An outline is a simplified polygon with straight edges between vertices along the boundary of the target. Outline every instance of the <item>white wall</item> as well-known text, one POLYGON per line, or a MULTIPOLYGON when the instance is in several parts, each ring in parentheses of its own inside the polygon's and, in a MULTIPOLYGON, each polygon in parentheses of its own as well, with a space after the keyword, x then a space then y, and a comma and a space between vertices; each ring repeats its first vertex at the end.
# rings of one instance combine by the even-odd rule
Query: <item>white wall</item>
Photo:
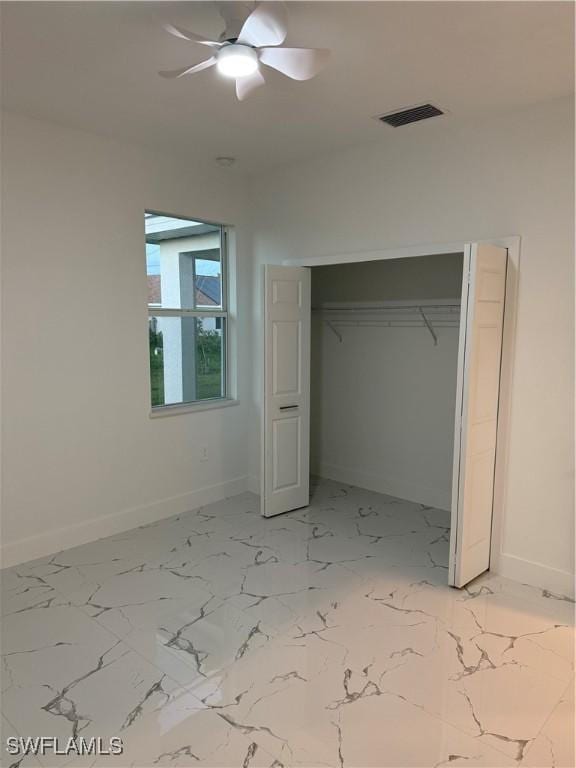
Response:
POLYGON ((253 285, 250 279, 250 233, 247 227, 246 192, 228 171, 198 169, 173 158, 46 123, 13 116, 4 118, 2 153, 3 358, 2 429, 2 524, 3 566, 161 517, 243 488, 249 471, 251 487, 257 487, 259 430, 257 414, 260 390, 261 264, 292 258, 428 242, 445 242, 517 234, 522 237, 501 554, 495 565, 501 572, 563 592, 572 590, 574 565, 573 496, 573 103, 559 101, 463 123, 448 118, 384 133, 382 142, 293 164, 254 180, 250 214, 256 230, 253 285), (239 320, 239 407, 150 420, 145 263, 142 215, 144 208, 238 224, 239 301, 246 310, 239 320), (249 467, 245 464, 247 428, 253 441, 249 467), (199 462, 200 446, 208 445, 209 462, 199 462), (245 400, 249 390, 253 398, 247 413, 245 400))
POLYGON ((430 300, 455 299, 460 301, 462 288, 463 253, 429 255, 428 256, 383 260, 365 261, 315 267, 312 271, 312 304, 315 306, 330 302, 344 303, 348 301, 359 302, 406 301, 416 299, 430 300))
MULTIPOLYGON (((6 114, 3 123, 2 164, 3 421, 2 426, 2 549, 4 566, 138 525, 245 489, 246 468, 245 451, 246 403, 224 409, 151 419, 148 362, 147 287, 143 214, 145 208, 237 225, 239 306, 247 306, 250 293, 249 234, 234 173, 196 168, 170 157, 42 122, 6 114), (200 463, 200 446, 208 447, 208 461, 200 463)), ((239 315, 239 398, 244 402, 247 389, 246 316, 239 315)))
MULTIPOLYGON (((319 315, 313 315, 311 382, 311 469, 316 474, 443 509, 450 509, 458 342, 458 327, 436 327, 437 347, 426 327, 340 327, 341 343, 319 315)), ((455 254, 438 256, 326 266, 312 269, 312 301, 314 308, 326 303, 453 299, 459 303, 461 297, 463 255, 455 254)))
MULTIPOLYGON (((254 188, 257 198, 255 246, 256 286, 259 291, 261 262, 423 243, 470 240, 518 234, 522 237, 512 383, 508 456, 505 468, 501 552, 493 566, 505 574, 567 593, 573 590, 574 554, 574 459, 573 442, 574 258, 573 235, 574 109, 572 100, 560 100, 498 115, 461 122, 449 118, 397 129, 383 129, 382 142, 310 159, 255 180, 254 188)), ((257 450, 252 459, 252 473, 258 473, 257 450)), ((259 444, 256 427, 252 439, 259 444)))

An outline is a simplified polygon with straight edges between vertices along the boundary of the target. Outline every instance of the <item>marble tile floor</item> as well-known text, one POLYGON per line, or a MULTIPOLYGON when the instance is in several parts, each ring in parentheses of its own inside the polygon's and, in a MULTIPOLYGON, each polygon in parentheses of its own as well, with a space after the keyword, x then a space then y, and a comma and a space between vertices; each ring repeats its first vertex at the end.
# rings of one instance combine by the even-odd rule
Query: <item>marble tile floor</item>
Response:
POLYGON ((487 574, 461 591, 447 587, 449 517, 446 512, 325 480, 315 483, 310 507, 267 520, 259 517, 257 497, 247 494, 1 572, 2 736, 55 736, 64 744, 71 737, 120 737, 124 747, 122 756, 2 755, 2 766, 93 766, 113 768, 153 766, 395 768, 439 768, 443 766, 546 768, 574 768, 574 604, 566 598, 487 574))

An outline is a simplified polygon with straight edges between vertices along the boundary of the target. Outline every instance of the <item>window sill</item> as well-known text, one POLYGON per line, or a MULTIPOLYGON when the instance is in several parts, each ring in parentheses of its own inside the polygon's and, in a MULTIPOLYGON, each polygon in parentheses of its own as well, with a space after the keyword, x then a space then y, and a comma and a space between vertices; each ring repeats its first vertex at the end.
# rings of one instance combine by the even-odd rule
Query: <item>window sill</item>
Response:
POLYGON ((237 399, 229 398, 224 398, 207 401, 191 403, 162 406, 152 409, 149 415, 151 419, 160 418, 181 414, 199 412, 229 407, 238 405, 241 402, 237 399))

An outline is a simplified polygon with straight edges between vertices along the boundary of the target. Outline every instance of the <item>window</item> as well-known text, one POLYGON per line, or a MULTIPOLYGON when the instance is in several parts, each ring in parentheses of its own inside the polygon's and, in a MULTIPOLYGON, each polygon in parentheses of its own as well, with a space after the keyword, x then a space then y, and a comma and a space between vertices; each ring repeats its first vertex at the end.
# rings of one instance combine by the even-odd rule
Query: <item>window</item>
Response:
POLYGON ((154 409, 170 406, 223 399, 227 397, 226 361, 227 357, 227 324, 226 235, 224 226, 199 221, 146 212, 145 221, 148 297, 151 404, 154 409))

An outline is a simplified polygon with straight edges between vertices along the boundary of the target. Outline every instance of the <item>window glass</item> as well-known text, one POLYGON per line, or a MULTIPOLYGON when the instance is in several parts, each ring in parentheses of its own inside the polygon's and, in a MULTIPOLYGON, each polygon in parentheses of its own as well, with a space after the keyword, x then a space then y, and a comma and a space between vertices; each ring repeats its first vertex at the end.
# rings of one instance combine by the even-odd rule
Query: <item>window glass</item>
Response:
POLYGON ((157 214, 147 213, 145 217, 146 251, 146 266, 148 286, 149 342, 151 403, 153 409, 171 405, 199 402, 226 397, 226 311, 225 254, 222 250, 222 226, 157 214))
POLYGON ((195 299, 197 307, 216 307, 218 308, 222 306, 222 271, 220 258, 216 259, 207 258, 206 255, 195 257, 195 268, 194 272, 195 278, 196 292, 195 299))
POLYGON ((222 307, 222 276, 221 227, 217 225, 186 219, 150 214, 145 217, 148 293, 148 304, 152 307, 159 306, 165 309, 193 309, 197 307, 222 307))

